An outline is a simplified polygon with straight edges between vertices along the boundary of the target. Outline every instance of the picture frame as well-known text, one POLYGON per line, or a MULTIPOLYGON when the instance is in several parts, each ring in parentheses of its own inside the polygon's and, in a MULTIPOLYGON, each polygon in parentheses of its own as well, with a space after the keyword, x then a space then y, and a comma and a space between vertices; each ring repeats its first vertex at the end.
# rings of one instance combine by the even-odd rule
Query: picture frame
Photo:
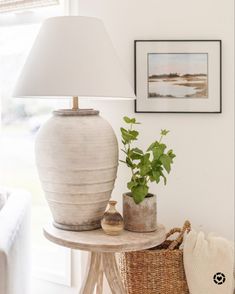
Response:
POLYGON ((136 96, 135 105, 135 113, 222 113, 222 75, 221 71, 222 65, 222 40, 134 40, 134 57, 135 91, 136 96))

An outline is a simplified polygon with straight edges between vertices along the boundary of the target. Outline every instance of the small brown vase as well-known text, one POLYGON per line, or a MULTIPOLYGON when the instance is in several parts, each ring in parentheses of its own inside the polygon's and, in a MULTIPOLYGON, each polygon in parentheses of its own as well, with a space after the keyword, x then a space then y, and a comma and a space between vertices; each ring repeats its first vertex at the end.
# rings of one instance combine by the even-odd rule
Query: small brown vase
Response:
POLYGON ((124 228, 124 224, 123 219, 120 213, 116 210, 115 206, 117 203, 117 201, 111 200, 109 202, 109 208, 104 214, 103 219, 102 217, 101 224, 102 228, 106 234, 111 235, 119 235, 123 229, 124 228))

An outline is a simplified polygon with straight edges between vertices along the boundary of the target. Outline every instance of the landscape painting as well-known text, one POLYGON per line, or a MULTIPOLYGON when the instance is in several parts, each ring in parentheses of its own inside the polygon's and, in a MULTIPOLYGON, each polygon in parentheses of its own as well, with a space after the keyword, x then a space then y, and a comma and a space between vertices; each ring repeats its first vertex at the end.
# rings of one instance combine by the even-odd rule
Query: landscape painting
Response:
POLYGON ((208 99, 208 53, 148 53, 148 98, 193 98, 195 99, 202 98, 208 99))

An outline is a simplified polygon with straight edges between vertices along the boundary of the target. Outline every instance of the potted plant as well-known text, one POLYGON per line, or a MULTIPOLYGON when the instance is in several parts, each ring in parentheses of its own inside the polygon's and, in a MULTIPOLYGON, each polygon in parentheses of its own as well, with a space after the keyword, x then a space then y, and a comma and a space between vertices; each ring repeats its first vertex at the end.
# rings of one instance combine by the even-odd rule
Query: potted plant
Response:
POLYGON ((131 178, 127 185, 129 192, 123 194, 123 213, 125 229, 137 232, 149 232, 157 230, 156 211, 156 195, 149 192, 149 183, 154 181, 157 185, 163 179, 165 186, 167 181, 166 173, 170 173, 173 160, 175 156, 172 149, 168 150, 166 145, 162 142, 164 137, 170 132, 167 130, 161 130, 160 139, 153 142, 148 148, 146 152, 132 145, 138 138, 139 132, 133 128, 135 125, 140 124, 135 118, 124 117, 123 119, 127 126, 126 128, 121 128, 121 133, 123 146, 122 151, 125 155, 125 160, 119 160, 123 163, 131 170, 131 178))

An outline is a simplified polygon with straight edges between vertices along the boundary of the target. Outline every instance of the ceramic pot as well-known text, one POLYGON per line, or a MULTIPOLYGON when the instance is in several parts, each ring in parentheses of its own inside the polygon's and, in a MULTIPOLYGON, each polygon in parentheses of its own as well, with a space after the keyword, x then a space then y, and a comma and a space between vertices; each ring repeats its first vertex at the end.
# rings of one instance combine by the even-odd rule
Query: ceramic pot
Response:
POLYGON ((119 235, 122 231, 124 227, 124 224, 123 219, 120 213, 116 210, 115 206, 117 203, 116 201, 112 200, 110 200, 109 203, 109 208, 104 214, 103 219, 102 217, 101 224, 102 228, 106 234, 111 235, 119 235))
POLYGON ((113 130, 109 123, 100 116, 98 111, 92 110, 84 110, 72 111, 60 110, 54 112, 52 117, 42 126, 37 136, 35 145, 36 151, 36 159, 40 180, 53 216, 55 226, 62 229, 79 231, 96 229, 100 227, 100 223, 111 195, 115 181, 118 163, 118 149, 117 140, 113 130))
POLYGON ((157 228, 157 212, 156 199, 156 195, 152 194, 148 194, 142 202, 138 204, 136 204, 131 196, 131 193, 124 193, 123 196, 123 208, 124 228, 127 230, 135 232, 151 232, 156 230, 157 228))

